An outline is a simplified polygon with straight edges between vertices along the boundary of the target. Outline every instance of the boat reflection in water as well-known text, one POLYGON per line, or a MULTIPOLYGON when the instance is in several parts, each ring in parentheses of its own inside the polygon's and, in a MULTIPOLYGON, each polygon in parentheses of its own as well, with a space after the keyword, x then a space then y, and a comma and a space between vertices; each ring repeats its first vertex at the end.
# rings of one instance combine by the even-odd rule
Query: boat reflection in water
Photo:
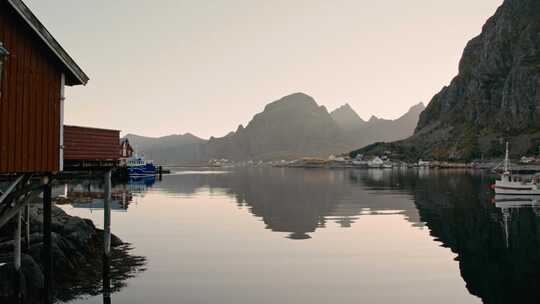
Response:
MULTIPOLYGON (((63 192, 57 191, 58 196, 65 199, 64 201, 60 200, 60 202, 69 204, 74 208, 83 208, 93 210, 103 210, 104 206, 104 197, 103 184, 92 180, 76 180, 65 184, 61 187, 57 187, 57 189, 63 189, 63 192)), ((111 198, 112 196, 111 207, 112 211, 117 212, 126 212, 130 204, 137 202, 137 198, 143 198, 147 190, 155 184, 156 180, 155 176, 145 176, 141 177, 130 178, 128 183, 116 185, 112 189, 111 198)))
POLYGON ((502 213, 502 225, 504 229, 505 240, 506 242, 506 247, 510 247, 510 227, 512 220, 512 213, 519 213, 519 209, 530 209, 538 217, 540 217, 540 197, 537 195, 496 195, 493 200, 495 204, 496 208, 500 209, 502 213))
POLYGON ((495 205, 498 208, 502 209, 521 208, 526 208, 530 207, 534 209, 540 208, 540 196, 536 195, 496 195, 494 199, 495 205))

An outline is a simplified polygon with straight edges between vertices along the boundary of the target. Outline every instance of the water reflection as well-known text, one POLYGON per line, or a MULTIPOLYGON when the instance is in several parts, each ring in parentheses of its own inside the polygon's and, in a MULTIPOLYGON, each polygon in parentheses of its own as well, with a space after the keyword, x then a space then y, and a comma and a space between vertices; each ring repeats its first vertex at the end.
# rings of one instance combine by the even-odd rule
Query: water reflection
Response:
MULTIPOLYGON (((540 229, 536 199, 527 201, 526 198, 497 197, 493 204, 493 195, 489 188, 493 177, 481 174, 433 172, 425 176, 415 176, 396 174, 392 177, 394 182, 414 195, 414 202, 418 209, 421 221, 425 222, 431 233, 437 240, 457 254, 462 276, 470 293, 479 296, 486 303, 539 303, 540 297, 536 292, 540 286, 540 229)), ((369 186, 376 186, 377 182, 365 177, 364 182, 369 186)))
POLYGON ((467 172, 431 171, 386 171, 380 170, 358 171, 299 170, 277 169, 273 170, 241 170, 219 175, 181 175, 169 177, 157 186, 162 190, 175 195, 191 195, 205 187, 213 191, 219 190, 234 197, 238 206, 248 208, 253 215, 262 218, 267 228, 277 232, 287 232, 290 239, 307 239, 314 236, 316 230, 325 227, 328 221, 333 221, 346 228, 361 220, 363 215, 401 214, 416 227, 427 227, 434 238, 457 255, 462 276, 470 293, 483 299, 484 303, 536 303, 540 302, 540 296, 535 292, 540 285, 540 233, 538 200, 498 200, 493 204, 493 195, 489 188, 492 176, 467 172))
MULTIPOLYGON (((362 221, 375 216, 386 219, 388 215, 399 215, 410 224, 411 229, 428 229, 436 244, 452 251, 459 264, 459 271, 470 294, 480 297, 484 303, 538 303, 540 296, 535 293, 540 284, 540 233, 539 216, 540 205, 536 198, 494 197, 489 187, 492 176, 464 171, 410 170, 334 170, 268 169, 244 169, 227 172, 216 172, 204 174, 193 172, 169 175, 159 182, 139 181, 114 187, 113 194, 120 207, 128 206, 149 191, 172 198, 174 203, 181 204, 187 199, 211 196, 225 196, 241 209, 246 210, 265 224, 265 228, 274 232, 281 233, 296 244, 307 244, 316 241, 320 231, 329 227, 331 223, 343 229, 351 229, 362 221), (126 206, 121 198, 127 197, 126 206)), ((112 279, 109 291, 109 272, 103 270, 103 303, 110 303, 109 294, 123 288, 112 279)), ((78 190, 92 194, 92 186, 84 185, 80 188, 73 187, 68 196, 76 196, 78 190)), ((194 238, 192 242, 183 246, 188 251, 200 244, 194 238)), ((92 208, 99 208, 100 197, 92 198, 92 208)), ((215 253, 209 249, 203 253, 209 256, 215 253)), ((366 273, 367 277, 381 275, 376 273, 366 273)), ((392 247, 387 244, 381 244, 383 249, 392 247)), ((420 292, 427 286, 417 286, 420 292)), ((186 271, 181 266, 176 271, 186 271)), ((186 256, 193 259, 198 255, 186 256)), ((259 231, 252 231, 256 236, 259 231)))
MULTIPOLYGON (((104 197, 103 182, 97 180, 81 179, 67 181, 54 188, 53 192, 60 204, 69 204, 74 208, 81 208, 93 210, 103 210, 104 206, 104 197)), ((112 195, 111 210, 117 212, 124 212, 128 210, 130 204, 135 203, 137 198, 144 197, 145 193, 155 184, 156 180, 155 176, 147 176, 129 179, 128 183, 115 185, 112 190, 111 197, 112 195)))
MULTIPOLYGON (((124 242, 114 235, 114 230, 110 233, 96 228, 97 233, 94 239, 87 245, 91 246, 85 256, 86 263, 73 273, 66 273, 59 268, 55 280, 55 297, 57 302, 69 302, 103 294, 103 303, 111 303, 111 295, 126 287, 129 279, 146 270, 146 258, 132 254, 133 248, 131 244, 124 242), (106 245, 110 243, 110 249, 105 250, 106 245)), ((99 210, 103 211, 105 206, 103 182, 95 179, 78 179, 61 182, 53 190, 59 205, 68 204, 75 209, 87 209, 91 211, 99 210)), ((144 197, 145 193, 155 182, 155 177, 130 180, 128 183, 114 186, 111 195, 110 210, 114 212, 127 212, 129 206, 135 202, 138 197, 144 197)))
MULTIPOLYGON (((286 232, 289 238, 297 240, 309 239, 311 234, 319 228, 324 228, 328 221, 332 221, 344 228, 350 227, 364 215, 387 215, 399 213, 414 221, 418 218, 416 208, 406 193, 392 193, 392 200, 382 196, 375 196, 365 191, 359 175, 376 176, 375 180, 382 180, 387 175, 381 170, 365 171, 295 170, 283 169, 246 169, 231 171, 226 174, 181 174, 169 176, 155 187, 174 196, 190 196, 206 188, 211 193, 224 193, 234 198, 239 208, 248 208, 253 215, 261 218, 268 229, 277 232, 286 232)), ((422 224, 416 222, 418 227, 422 224)))

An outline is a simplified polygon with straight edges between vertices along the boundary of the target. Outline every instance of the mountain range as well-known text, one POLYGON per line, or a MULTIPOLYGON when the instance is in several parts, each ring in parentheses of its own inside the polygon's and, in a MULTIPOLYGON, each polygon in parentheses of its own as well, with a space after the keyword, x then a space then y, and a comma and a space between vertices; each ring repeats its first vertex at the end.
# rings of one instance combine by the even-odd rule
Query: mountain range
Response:
POLYGON ((171 135, 157 138, 145 137, 132 134, 125 135, 137 152, 160 163, 170 164, 195 161, 205 161, 216 158, 224 158, 237 161, 244 160, 269 160, 292 159, 302 157, 326 157, 332 154, 339 154, 377 141, 402 139, 412 135, 420 114, 425 107, 421 104, 414 106, 403 116, 395 120, 380 119, 373 116, 369 121, 362 120, 354 110, 347 104, 329 113, 325 107, 318 104, 312 97, 302 93, 294 93, 266 105, 263 111, 255 115, 245 127, 241 125, 234 131, 223 137, 204 140, 189 133, 181 135, 171 135))
POLYGON ((374 144, 357 151, 352 151, 351 156, 360 153, 379 153, 383 150, 389 150, 406 158, 460 159, 464 160, 482 157, 502 156, 504 152, 504 142, 509 141, 512 155, 537 154, 540 146, 540 0, 505 0, 483 27, 481 33, 467 44, 459 64, 459 73, 451 82, 435 95, 421 115, 413 136, 405 140, 386 144, 374 144))
POLYGON ((347 104, 333 111, 331 114, 335 121, 345 133, 349 140, 357 147, 362 147, 380 141, 392 141, 406 138, 412 135, 418 121, 420 115, 425 108, 423 104, 421 103, 413 106, 402 116, 395 120, 384 119, 373 116, 367 121, 362 120, 353 109, 347 104))

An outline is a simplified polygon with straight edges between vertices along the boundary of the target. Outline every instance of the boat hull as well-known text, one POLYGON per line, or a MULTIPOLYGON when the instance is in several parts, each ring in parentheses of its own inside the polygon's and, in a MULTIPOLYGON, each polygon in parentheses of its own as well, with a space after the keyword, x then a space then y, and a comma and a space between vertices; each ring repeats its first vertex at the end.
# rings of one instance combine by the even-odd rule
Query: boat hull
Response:
POLYGON ((147 164, 144 166, 138 166, 128 167, 128 172, 129 176, 145 176, 156 175, 157 171, 156 167, 151 164, 147 164))

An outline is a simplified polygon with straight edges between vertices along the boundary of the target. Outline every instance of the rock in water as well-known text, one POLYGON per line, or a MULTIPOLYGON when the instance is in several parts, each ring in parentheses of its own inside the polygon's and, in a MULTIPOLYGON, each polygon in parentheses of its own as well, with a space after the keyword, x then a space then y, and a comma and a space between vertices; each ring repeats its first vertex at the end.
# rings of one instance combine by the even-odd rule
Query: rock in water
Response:
MULTIPOLYGON (((52 214, 52 251, 54 274, 55 298, 64 302, 70 301, 83 295, 98 295, 101 291, 103 244, 103 231, 98 230, 91 221, 68 215, 61 208, 53 207, 52 214)), ((26 303, 40 303, 44 279, 41 262, 43 245, 42 222, 43 207, 39 204, 31 205, 30 211, 31 219, 31 231, 29 251, 22 254, 22 273, 21 284, 26 303)), ((112 292, 117 291, 125 285, 125 281, 136 273, 144 270, 145 258, 130 255, 131 247, 116 237, 112 235, 111 260, 111 268, 112 292)), ((13 265, 13 222, 0 229, 0 264, 6 263, 0 269, 0 303, 12 303, 14 299, 15 273, 13 265)))

